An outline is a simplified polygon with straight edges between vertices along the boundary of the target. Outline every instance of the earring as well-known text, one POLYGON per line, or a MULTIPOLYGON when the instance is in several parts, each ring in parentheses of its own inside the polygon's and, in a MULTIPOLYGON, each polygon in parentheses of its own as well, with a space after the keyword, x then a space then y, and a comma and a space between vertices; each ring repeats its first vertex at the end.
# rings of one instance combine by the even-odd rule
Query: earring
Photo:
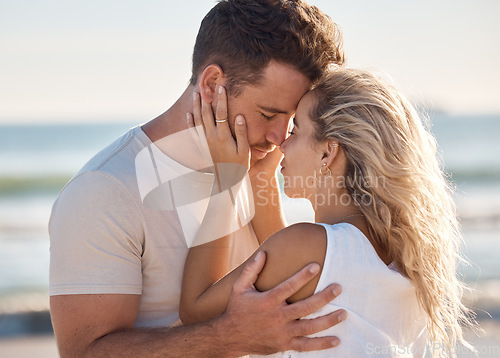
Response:
POLYGON ((332 173, 329 167, 327 167, 327 163, 323 163, 323 165, 321 167, 314 171, 314 179, 321 184, 325 184, 330 181, 333 177, 332 178, 332 173), (324 181, 320 180, 320 176, 325 176, 325 180, 324 181))

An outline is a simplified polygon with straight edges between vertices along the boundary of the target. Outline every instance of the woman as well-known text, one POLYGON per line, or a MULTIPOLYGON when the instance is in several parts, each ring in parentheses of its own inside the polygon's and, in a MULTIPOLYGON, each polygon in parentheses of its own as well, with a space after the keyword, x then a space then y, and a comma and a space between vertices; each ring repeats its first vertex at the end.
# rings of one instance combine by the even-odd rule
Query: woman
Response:
MULTIPOLYGON (((467 309, 461 304, 462 284, 456 279, 456 266, 460 237, 450 190, 436 156, 435 140, 422 123, 415 111, 398 92, 367 73, 351 69, 337 69, 330 73, 310 92, 301 99, 294 120, 294 129, 280 147, 285 157, 281 163, 286 196, 308 198, 315 211, 315 224, 303 223, 290 226, 272 235, 259 249, 267 254, 266 264, 256 283, 258 290, 268 290, 310 262, 320 262, 321 273, 316 280, 288 299, 292 302, 307 297, 335 281, 343 286, 343 294, 316 315, 344 308, 349 314, 345 321, 321 334, 338 336, 342 343, 331 351, 308 353, 313 357, 327 356, 352 357, 405 355, 423 357, 427 341, 434 356, 449 356, 458 342, 466 345, 459 322, 470 322, 467 309)), ((188 322, 214 317, 225 310, 233 284, 241 270, 242 265, 217 282, 208 275, 192 280, 199 272, 209 272, 226 253, 222 242, 218 241, 192 248, 186 263, 181 304, 181 319, 188 322)), ((248 167, 248 150, 237 151, 237 147, 246 148, 243 137, 237 136, 233 159, 248 167)), ((227 162, 228 158, 209 141, 210 149, 215 162, 227 162)), ((201 123, 200 110, 196 110, 195 121, 201 123)), ((285 356, 301 355, 296 352, 286 352, 285 356)))

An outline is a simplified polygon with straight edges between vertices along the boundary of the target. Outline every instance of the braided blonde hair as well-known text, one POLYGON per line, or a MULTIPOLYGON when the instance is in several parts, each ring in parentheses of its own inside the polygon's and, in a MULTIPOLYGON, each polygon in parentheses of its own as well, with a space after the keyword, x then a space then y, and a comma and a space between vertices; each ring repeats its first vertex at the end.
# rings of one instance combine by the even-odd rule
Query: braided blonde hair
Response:
POLYGON ((453 348, 459 342, 471 348, 464 338, 461 324, 473 325, 472 313, 461 303, 464 286, 457 278, 457 263, 461 258, 459 253, 461 238, 451 187, 447 181, 437 154, 435 139, 426 128, 416 111, 398 91, 366 72, 353 69, 338 68, 327 74, 313 91, 316 99, 311 115, 316 128, 316 140, 337 140, 342 147, 348 161, 345 181, 349 193, 366 217, 372 239, 389 254, 402 274, 408 277, 414 284, 418 300, 428 317, 429 343, 438 344, 444 348, 433 352, 433 356, 454 356, 453 348))

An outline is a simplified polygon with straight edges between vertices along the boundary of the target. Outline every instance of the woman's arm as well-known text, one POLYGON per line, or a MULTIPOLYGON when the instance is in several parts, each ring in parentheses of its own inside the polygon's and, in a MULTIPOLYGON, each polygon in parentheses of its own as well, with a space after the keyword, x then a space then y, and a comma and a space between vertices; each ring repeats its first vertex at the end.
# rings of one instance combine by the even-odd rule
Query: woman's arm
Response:
POLYGON ((286 223, 284 213, 282 208, 279 188, 279 184, 276 171, 279 163, 282 157, 282 154, 278 147, 272 152, 267 154, 265 158, 250 166, 249 175, 251 182, 254 201, 255 214, 252 220, 252 225, 255 233, 260 244, 274 233, 286 227, 286 223))
MULTIPOLYGON (((309 263, 314 262, 318 263, 321 271, 326 251, 326 234, 324 228, 318 225, 306 223, 292 225, 274 234, 244 263, 228 274, 223 277, 224 264, 228 254, 227 239, 223 238, 190 249, 185 265, 180 306, 180 317, 185 324, 203 321, 218 316, 225 311, 234 284, 246 264, 255 257, 258 252, 263 251, 267 254, 266 263, 254 286, 260 291, 266 291, 276 286, 297 272, 309 263)), ((290 303, 305 299, 313 294, 317 285, 320 274, 287 300, 290 303)))
MULTIPOLYGON (((200 239, 199 243, 206 243, 191 248, 185 266, 180 307, 180 316, 185 324, 209 319, 225 311, 233 286, 245 263, 219 281, 227 272, 228 253, 228 237, 213 241, 200 239)), ((261 290, 267 290, 274 287, 311 262, 323 263, 326 247, 326 235, 323 228, 310 224, 299 224, 276 233, 258 249, 267 253, 268 260, 256 283, 256 287, 261 290)), ((194 114, 188 114, 188 126, 194 135, 206 141, 206 146, 217 169, 224 168, 226 163, 238 164, 248 170, 250 158, 250 150, 247 138, 246 127, 243 117, 238 116, 235 121, 234 129, 236 142, 232 136, 227 118, 227 102, 224 88, 219 88, 215 117, 211 105, 202 100, 197 93, 194 97, 194 114)), ((287 297, 289 302, 301 299, 313 293, 319 279, 318 275, 315 279, 291 297, 287 297)), ((224 190, 222 183, 234 183, 240 178, 229 173, 229 177, 225 177, 226 171, 215 170, 220 190, 224 190)), ((217 214, 217 220, 209 220, 211 225, 221 223, 225 218, 218 214, 218 210, 210 205, 208 212, 217 214)), ((202 225, 199 234, 206 235, 202 225)), ((247 261, 255 259, 256 252, 247 261)), ((275 230, 282 228, 282 224, 277 226, 275 230)))

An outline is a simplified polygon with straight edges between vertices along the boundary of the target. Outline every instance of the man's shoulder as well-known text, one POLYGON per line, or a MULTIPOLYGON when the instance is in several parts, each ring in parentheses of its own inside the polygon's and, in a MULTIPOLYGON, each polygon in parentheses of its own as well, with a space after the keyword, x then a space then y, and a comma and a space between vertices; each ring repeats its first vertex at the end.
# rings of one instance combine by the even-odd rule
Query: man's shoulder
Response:
POLYGON ((108 191, 115 187, 121 187, 127 191, 134 192, 133 187, 136 182, 135 167, 135 160, 137 156, 148 144, 146 140, 141 136, 141 131, 140 127, 133 127, 91 158, 70 180, 65 186, 60 194, 78 191, 88 192, 97 190, 108 191))
POLYGON ((134 127, 119 137, 110 144, 95 155, 89 160, 75 176, 75 177, 85 172, 94 171, 99 171, 108 173, 117 176, 116 174, 122 171, 133 169, 135 159, 139 152, 148 146, 145 135, 139 127, 134 127))

